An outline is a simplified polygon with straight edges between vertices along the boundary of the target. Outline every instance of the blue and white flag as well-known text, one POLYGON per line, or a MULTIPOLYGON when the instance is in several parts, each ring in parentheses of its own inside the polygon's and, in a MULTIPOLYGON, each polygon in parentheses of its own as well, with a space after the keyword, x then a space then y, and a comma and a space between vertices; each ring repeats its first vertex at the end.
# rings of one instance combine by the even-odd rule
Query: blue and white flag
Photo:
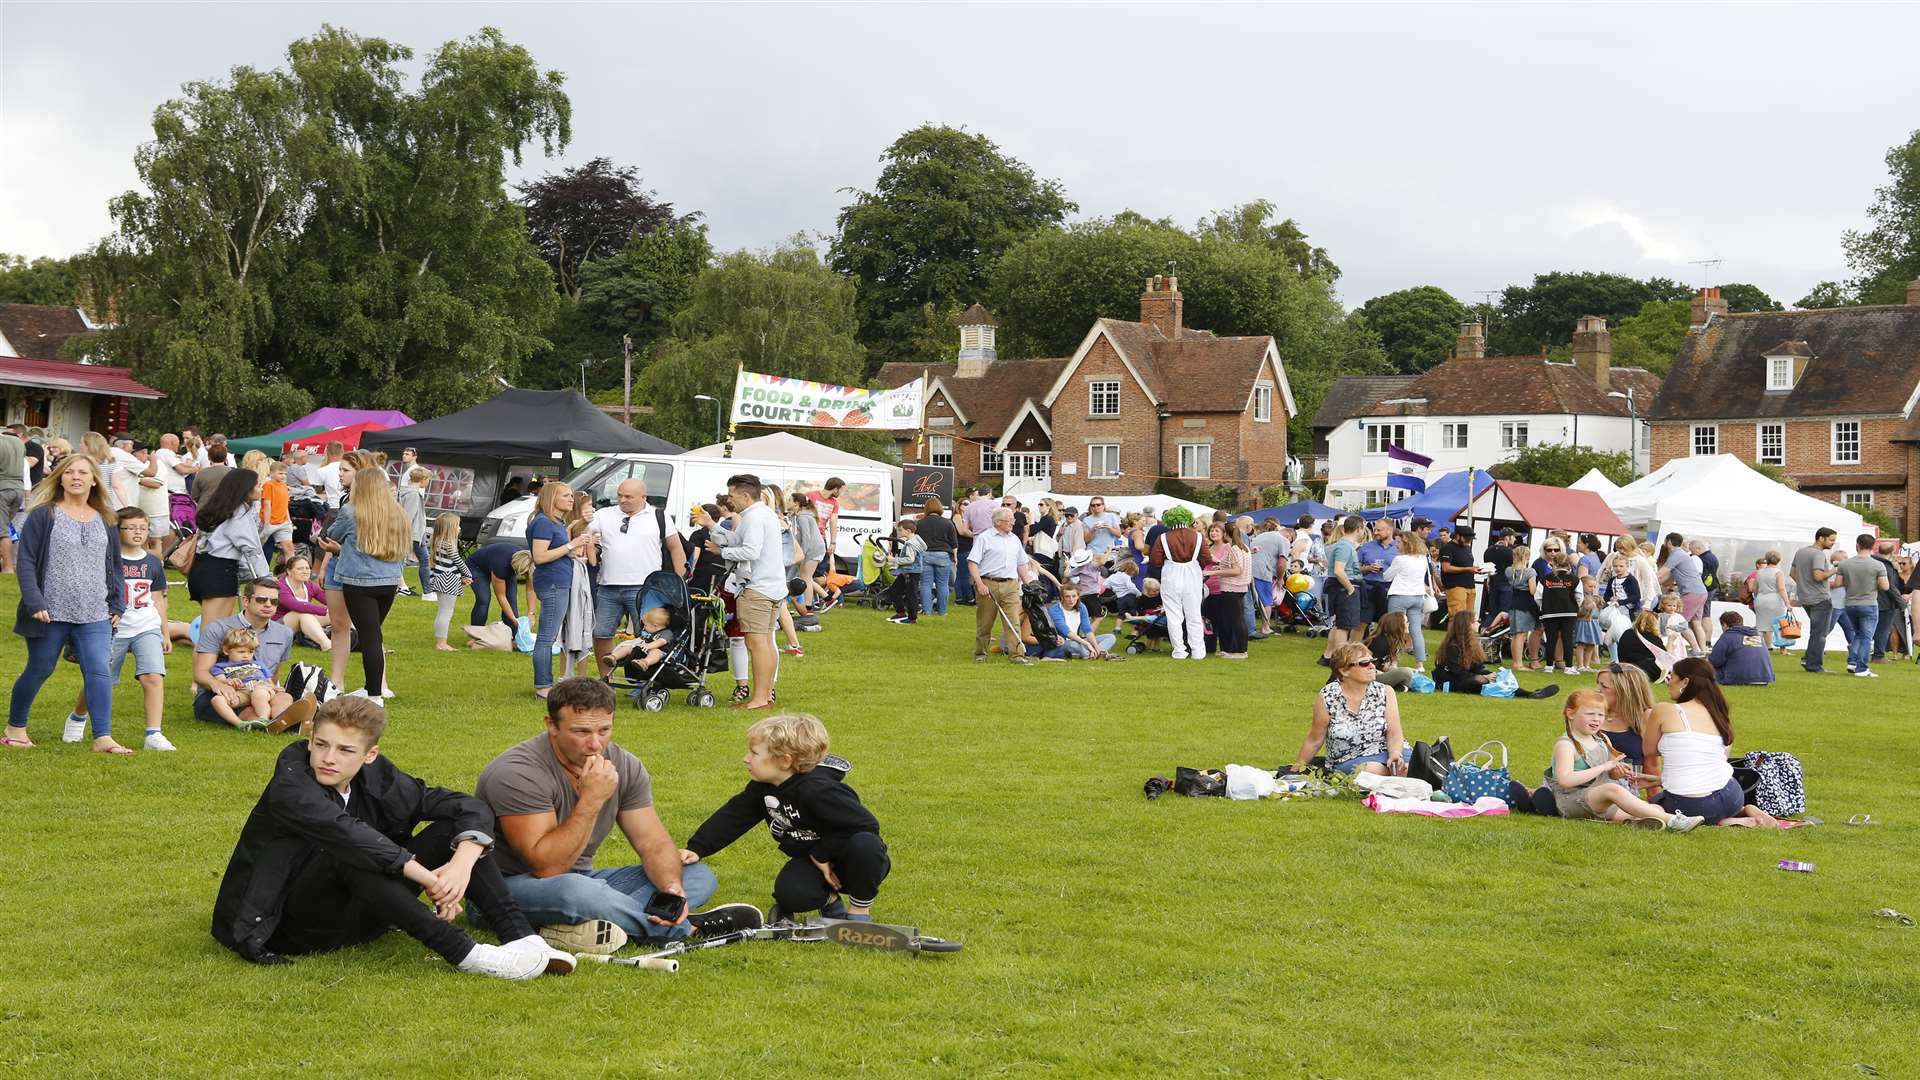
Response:
POLYGON ((1388 448, 1387 455, 1390 460, 1386 482, 1389 488, 1404 489, 1414 494, 1422 493, 1427 488, 1426 473, 1432 462, 1431 458, 1404 449, 1396 445, 1388 448))

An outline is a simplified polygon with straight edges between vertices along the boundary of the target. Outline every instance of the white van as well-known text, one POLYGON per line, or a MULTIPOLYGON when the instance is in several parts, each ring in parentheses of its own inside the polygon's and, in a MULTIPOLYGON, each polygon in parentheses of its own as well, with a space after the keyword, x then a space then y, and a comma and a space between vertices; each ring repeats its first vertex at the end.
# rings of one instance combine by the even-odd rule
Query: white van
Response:
MULTIPOLYGON (((689 531, 688 509, 695 504, 715 502, 730 476, 742 473, 757 475, 763 484, 778 484, 787 495, 820 491, 829 477, 838 476, 847 485, 840 498, 839 532, 834 555, 844 559, 858 559, 861 537, 882 531, 891 532, 898 505, 891 470, 877 463, 870 467, 847 464, 830 465, 734 458, 701 458, 688 456, 623 453, 592 459, 563 479, 574 491, 587 493, 596 507, 616 504, 618 484, 632 476, 644 479, 650 504, 663 507, 672 527, 684 534, 689 531)), ((524 545, 527 521, 536 506, 531 495, 500 506, 488 514, 478 531, 478 543, 510 542, 524 545)))

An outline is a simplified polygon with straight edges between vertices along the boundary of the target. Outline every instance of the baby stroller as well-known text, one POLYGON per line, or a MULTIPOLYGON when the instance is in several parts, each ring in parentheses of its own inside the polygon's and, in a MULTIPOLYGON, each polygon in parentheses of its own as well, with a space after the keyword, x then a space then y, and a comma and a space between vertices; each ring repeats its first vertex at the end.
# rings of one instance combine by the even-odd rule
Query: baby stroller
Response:
MULTIPOLYGON (((1479 633, 1479 639, 1482 649, 1489 658, 1497 659, 1505 654, 1505 650, 1512 633, 1509 616, 1505 611, 1495 615, 1479 633)), ((1471 617, 1470 614, 1461 617, 1471 617)))
POLYGON ((1309 591, 1284 589, 1278 591, 1274 609, 1274 616, 1282 633, 1291 633, 1303 627, 1309 637, 1325 636, 1333 628, 1333 619, 1327 606, 1319 604, 1309 591))
POLYGON ((1039 656, 1043 656, 1060 647, 1060 640, 1048 612, 1052 599, 1044 585, 1036 581, 1023 586, 1021 593, 1022 621, 1027 624, 1023 642, 1030 653, 1039 656))
POLYGON ((706 685, 706 675, 727 669, 724 605, 716 596, 690 594, 685 580, 666 569, 651 574, 643 582, 641 611, 657 606, 665 608, 669 615, 667 630, 673 635, 659 663, 644 669, 636 658, 625 661, 609 679, 610 686, 626 690, 640 708, 654 712, 662 711, 673 690, 688 689, 687 705, 711 709, 717 701, 706 685))
MULTIPOLYGON (((1144 609, 1137 615, 1123 618, 1120 623, 1126 628, 1128 635, 1124 651, 1129 655, 1139 655, 1153 650, 1158 642, 1169 640, 1168 623, 1163 607, 1157 604, 1144 609)), ((1202 620, 1204 643, 1209 654, 1217 648, 1211 620, 1202 620)))
POLYGON ((878 609, 891 606, 888 594, 897 576, 889 562, 895 539, 874 534, 862 536, 858 568, 858 574, 863 596, 868 604, 878 609))

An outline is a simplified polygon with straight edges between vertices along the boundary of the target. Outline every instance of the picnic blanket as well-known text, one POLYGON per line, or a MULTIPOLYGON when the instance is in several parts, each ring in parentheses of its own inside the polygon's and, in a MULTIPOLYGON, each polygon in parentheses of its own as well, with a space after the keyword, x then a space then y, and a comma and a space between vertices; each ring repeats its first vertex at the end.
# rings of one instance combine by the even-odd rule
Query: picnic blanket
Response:
POLYGON ((1460 818, 1480 816, 1506 815, 1510 812, 1507 803, 1500 799, 1488 796, 1479 798, 1471 804, 1447 803, 1387 797, 1376 793, 1367 796, 1363 803, 1371 810, 1381 813, 1397 813, 1446 818, 1460 818))

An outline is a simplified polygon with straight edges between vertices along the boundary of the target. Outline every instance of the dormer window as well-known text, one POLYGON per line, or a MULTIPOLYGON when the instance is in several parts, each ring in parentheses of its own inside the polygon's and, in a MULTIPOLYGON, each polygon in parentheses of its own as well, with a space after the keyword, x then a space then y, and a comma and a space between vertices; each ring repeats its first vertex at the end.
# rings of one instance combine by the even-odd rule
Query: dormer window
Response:
POLYGON ((1793 383, 1792 372, 1794 359, 1790 356, 1771 356, 1767 358, 1767 377, 1766 390, 1771 391, 1782 391, 1791 390, 1793 383))
POLYGON ((1805 340, 1786 340, 1763 352, 1765 367, 1765 390, 1769 393, 1786 393, 1793 389, 1814 354, 1805 340))

